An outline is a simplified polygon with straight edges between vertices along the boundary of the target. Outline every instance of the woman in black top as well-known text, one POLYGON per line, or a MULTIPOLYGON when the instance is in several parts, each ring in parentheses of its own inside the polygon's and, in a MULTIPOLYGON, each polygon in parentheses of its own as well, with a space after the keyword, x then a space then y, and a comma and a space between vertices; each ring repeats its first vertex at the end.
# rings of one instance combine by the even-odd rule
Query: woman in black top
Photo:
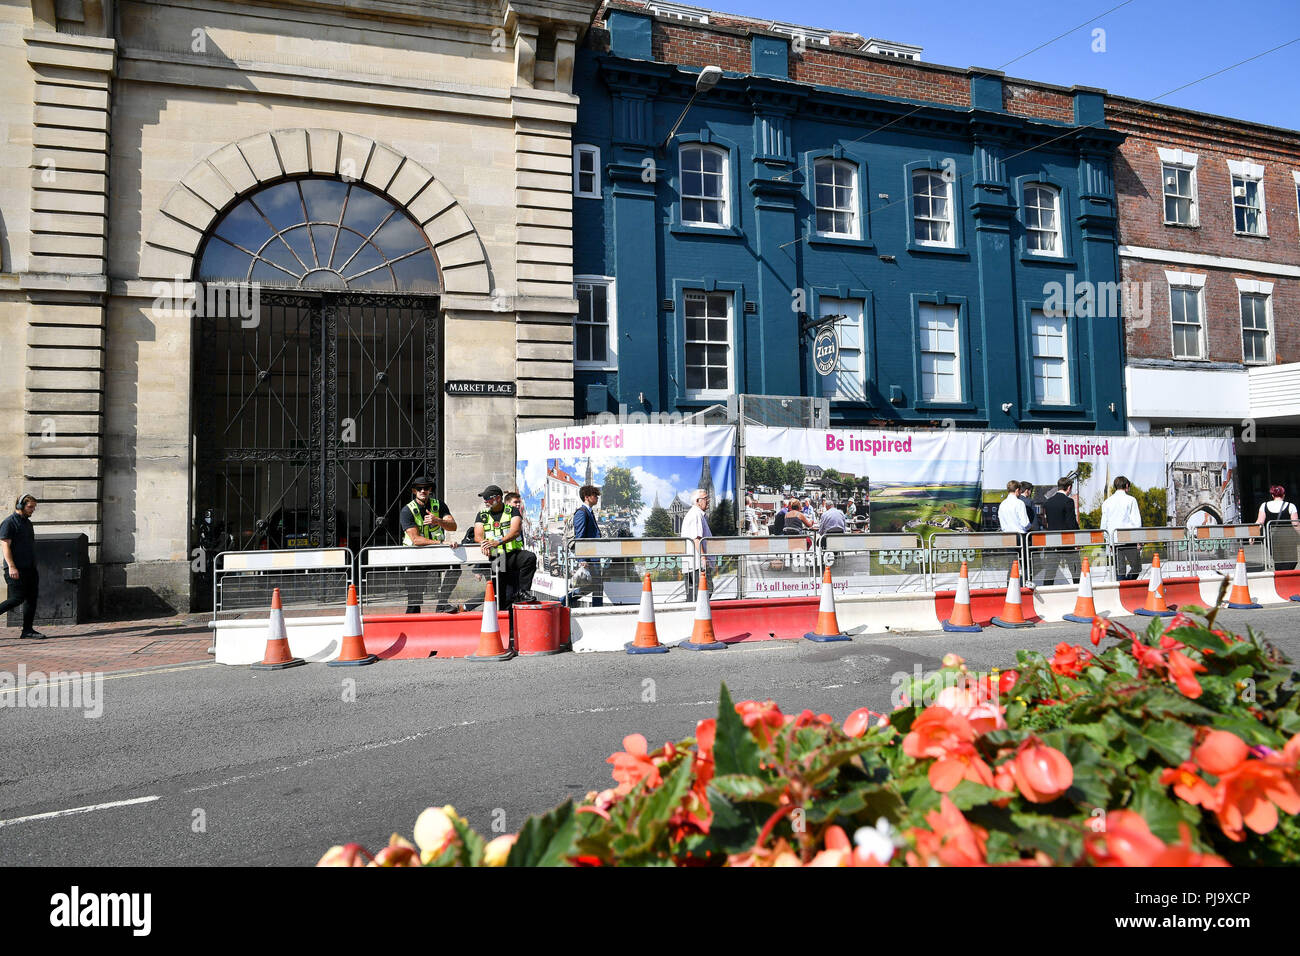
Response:
POLYGON ((1264 526, 1265 522, 1290 520, 1291 528, 1287 529, 1285 525, 1277 526, 1274 530, 1271 540, 1275 570, 1286 571, 1295 569, 1297 562, 1297 534, 1300 530, 1300 520, 1295 505, 1285 500, 1286 490, 1282 485, 1270 487, 1271 501, 1261 504, 1256 522, 1264 526))

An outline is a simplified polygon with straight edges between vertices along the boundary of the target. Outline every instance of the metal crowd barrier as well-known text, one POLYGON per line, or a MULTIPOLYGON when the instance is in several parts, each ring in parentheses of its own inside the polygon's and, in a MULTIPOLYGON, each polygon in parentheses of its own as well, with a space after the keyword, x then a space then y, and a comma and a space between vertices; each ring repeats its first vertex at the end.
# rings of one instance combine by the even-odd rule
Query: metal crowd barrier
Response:
POLYGON ((359 600, 363 613, 393 612, 432 613, 446 612, 464 605, 468 610, 482 606, 488 579, 493 578, 499 607, 502 596, 499 575, 495 573, 492 559, 474 547, 467 548, 435 545, 420 547, 398 546, 380 546, 364 548, 359 555, 359 600))
MULTIPOLYGON (((939 532, 930 536, 929 543, 927 590, 952 589, 956 587, 962 561, 968 564, 969 583, 972 588, 1005 588, 1013 561, 1024 558, 1023 535, 1016 533, 988 532, 939 532)), ((1020 581, 1025 582, 1024 569, 1020 581)))
POLYGON ((214 559, 213 588, 213 621, 264 617, 269 614, 273 591, 280 588, 282 607, 287 612, 298 612, 304 616, 314 613, 341 613, 346 603, 348 586, 354 583, 351 551, 347 548, 239 551, 221 552, 214 559))
POLYGON ((809 596, 819 593, 818 561, 812 537, 803 535, 712 537, 702 540, 703 555, 711 567, 710 585, 712 589, 711 597, 719 599, 809 596))
POLYGON ((821 566, 832 566, 835 584, 846 594, 872 594, 888 592, 922 591, 927 589, 928 551, 920 535, 913 533, 830 533, 822 538, 818 552, 821 566))
POLYGON ((1023 580, 1031 581, 1037 586, 1075 583, 1079 580, 1083 556, 1090 562, 1090 576, 1093 581, 1113 580, 1113 567, 1110 563, 1105 531, 1083 528, 1075 531, 1058 531, 1030 532, 1026 537, 1026 573, 1023 580), (1065 580, 1059 580, 1064 571, 1065 580))
POLYGON ((1163 577, 1185 576, 1195 573, 1185 527, 1141 527, 1114 530, 1110 544, 1110 552, 1116 581, 1149 578, 1153 555, 1160 553, 1163 577), (1191 571, 1179 565, 1191 565, 1191 571))
POLYGON ((576 589, 573 578, 579 564, 585 564, 592 576, 592 582, 582 588, 576 603, 635 604, 640 602, 644 574, 651 574, 655 605, 687 601, 687 591, 683 573, 694 554, 693 541, 676 538, 582 538, 569 542, 564 569, 565 595, 571 594, 576 589))
POLYGON ((1268 520, 1266 528, 1266 540, 1267 550, 1274 570, 1281 571, 1294 570, 1300 558, 1300 519, 1268 520))
POLYGON ((1197 573, 1231 574, 1234 570, 1238 550, 1244 551, 1248 571, 1270 570, 1273 566, 1273 558, 1262 526, 1258 524, 1205 525, 1188 530, 1188 545, 1197 573))

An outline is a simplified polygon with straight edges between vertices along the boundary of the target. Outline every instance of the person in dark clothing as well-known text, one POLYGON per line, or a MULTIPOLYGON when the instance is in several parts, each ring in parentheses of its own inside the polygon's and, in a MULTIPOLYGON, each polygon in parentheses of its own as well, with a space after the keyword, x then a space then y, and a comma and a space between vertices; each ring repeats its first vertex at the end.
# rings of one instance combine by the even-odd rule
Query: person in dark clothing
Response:
MULTIPOLYGON (((418 475, 411 482, 412 500, 399 510, 399 520, 403 546, 421 547, 446 546, 445 532, 457 530, 457 524, 444 503, 432 496, 434 482, 426 475, 418 475)), ((436 581, 437 613, 456 613, 460 606, 449 603, 461 574, 460 566, 453 566, 444 571, 431 571, 423 582, 413 578, 408 588, 408 603, 406 614, 420 613, 424 592, 424 584, 436 581)))
POLYGON ((1019 484, 1019 495, 1023 499, 1029 523, 1028 531, 1043 530, 1044 526, 1042 522, 1041 508, 1033 503, 1035 489, 1033 483, 1022 480, 1019 484))
MULTIPOLYGON (((580 488, 579 495, 584 504, 575 511, 573 521, 574 539, 602 537, 594 512, 594 508, 599 501, 600 489, 590 484, 580 488)), ((600 561, 578 561, 578 568, 585 570, 585 576, 589 576, 589 581, 572 589, 566 597, 566 605, 573 606, 585 593, 592 596, 591 607, 603 607, 603 589, 600 579, 600 561)))
POLYGON ((34 623, 39 591, 39 575, 36 567, 35 536, 30 518, 38 506, 36 497, 24 493, 16 502, 14 512, 0 523, 0 550, 5 568, 4 575, 9 597, 0 605, 0 615, 6 614, 12 609, 24 604, 22 630, 19 636, 26 639, 44 639, 45 635, 35 630, 34 623))
MULTIPOLYGON (((1077 502, 1071 494, 1072 480, 1064 477, 1058 480, 1054 493, 1046 498, 1039 510, 1045 530, 1056 532, 1079 530, 1077 511, 1077 502)), ((1050 560, 1063 561, 1070 572, 1072 582, 1079 579, 1081 564, 1078 549, 1062 549, 1053 553, 1050 560)), ((1056 569, 1052 566, 1051 573, 1054 579, 1056 569)))

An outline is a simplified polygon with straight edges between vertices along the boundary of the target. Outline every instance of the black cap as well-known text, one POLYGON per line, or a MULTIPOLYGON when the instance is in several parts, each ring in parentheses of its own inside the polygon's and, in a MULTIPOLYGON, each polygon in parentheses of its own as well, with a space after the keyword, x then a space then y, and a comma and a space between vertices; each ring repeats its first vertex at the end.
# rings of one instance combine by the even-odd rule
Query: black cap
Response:
POLYGON ((486 499, 495 496, 503 495, 502 489, 494 483, 493 485, 489 485, 480 493, 479 497, 486 499))
POLYGON ((410 487, 414 488, 415 486, 426 485, 433 486, 434 484, 433 480, 426 475, 421 474, 414 477, 410 483, 410 487))

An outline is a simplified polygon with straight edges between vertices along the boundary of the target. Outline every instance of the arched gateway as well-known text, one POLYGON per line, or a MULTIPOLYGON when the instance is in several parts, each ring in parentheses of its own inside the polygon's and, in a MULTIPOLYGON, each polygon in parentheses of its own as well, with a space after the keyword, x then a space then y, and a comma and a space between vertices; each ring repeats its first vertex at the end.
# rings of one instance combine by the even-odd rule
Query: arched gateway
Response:
MULTIPOLYGON (((366 175, 384 148, 372 143, 361 163, 318 173, 280 171, 233 196, 216 210, 189 254, 197 287, 194 393, 196 546, 208 551, 336 546, 360 547, 397 542, 397 512, 416 473, 440 476, 442 352, 439 293, 487 291, 481 247, 466 216, 431 175, 401 158, 385 173, 366 175)), ((243 150, 244 167, 254 166, 243 150)))

